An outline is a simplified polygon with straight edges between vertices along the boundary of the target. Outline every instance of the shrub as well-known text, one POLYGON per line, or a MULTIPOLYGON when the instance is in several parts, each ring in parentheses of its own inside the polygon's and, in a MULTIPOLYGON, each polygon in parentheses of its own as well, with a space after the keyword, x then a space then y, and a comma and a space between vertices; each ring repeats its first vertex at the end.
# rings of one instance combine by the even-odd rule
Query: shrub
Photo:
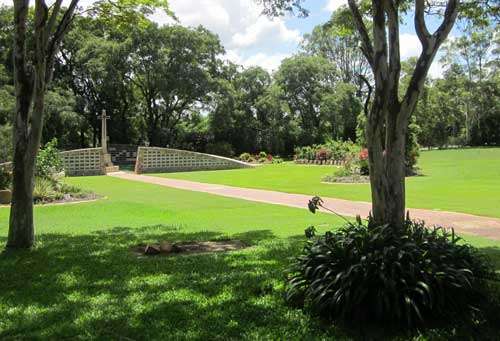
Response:
POLYGON ((230 143, 224 142, 214 142, 216 143, 211 143, 207 144, 206 148, 206 152, 209 154, 217 155, 221 156, 230 157, 234 156, 234 152, 232 147, 230 143))
POLYGON ((47 143, 38 153, 36 161, 36 165, 35 176, 44 178, 48 179, 52 179, 56 173, 60 173, 64 170, 63 166, 63 162, 60 156, 59 150, 57 148, 57 139, 55 138, 47 143))
POLYGON ((365 147, 365 149, 362 149, 358 156, 359 162, 358 160, 359 170, 361 175, 369 175, 369 170, 368 151, 365 147))
POLYGON ((321 145, 317 145, 301 147, 296 147, 294 159, 309 160, 344 160, 348 158, 353 158, 358 152, 360 148, 359 146, 350 141, 329 141, 328 143, 321 145))
POLYGON ((253 159, 252 155, 248 153, 242 153, 239 157, 240 160, 244 162, 250 162, 251 159, 253 159))
POLYGON ((12 126, 10 125, 0 125, 0 163, 7 162, 11 161, 12 157, 13 150, 12 145, 12 126))
POLYGON ((267 161, 272 163, 273 161, 273 156, 271 154, 267 154, 267 158, 266 156, 267 161))
POLYGON ((327 160, 331 158, 332 154, 330 151, 325 148, 320 148, 316 153, 316 159, 319 160, 323 160, 321 161, 327 160))
POLYGON ((280 164, 284 162, 284 161, 281 157, 277 156, 275 157, 273 157, 272 163, 275 164, 280 164))
POLYGON ((267 153, 263 151, 262 151, 258 154, 258 158, 261 159, 266 159, 267 157, 267 153))
POLYGON ((10 189, 12 182, 12 176, 10 172, 2 167, 0 167, 0 190, 10 189))
POLYGON ((472 246, 461 243, 461 239, 451 232, 439 227, 429 228, 422 222, 407 220, 403 229, 396 232, 391 226, 367 226, 358 218, 356 223, 350 223, 340 230, 317 237, 312 229, 305 231, 309 238, 302 252, 293 265, 288 281, 287 300, 294 303, 300 303, 322 317, 348 323, 373 323, 378 325, 415 328, 431 321, 444 321, 451 318, 469 316, 477 311, 479 302, 485 297, 485 283, 490 279, 497 279, 492 266, 472 246))
POLYGON ((35 202, 51 201, 56 199, 58 196, 58 194, 54 187, 54 182, 47 178, 38 176, 35 179, 33 193, 33 198, 35 202))

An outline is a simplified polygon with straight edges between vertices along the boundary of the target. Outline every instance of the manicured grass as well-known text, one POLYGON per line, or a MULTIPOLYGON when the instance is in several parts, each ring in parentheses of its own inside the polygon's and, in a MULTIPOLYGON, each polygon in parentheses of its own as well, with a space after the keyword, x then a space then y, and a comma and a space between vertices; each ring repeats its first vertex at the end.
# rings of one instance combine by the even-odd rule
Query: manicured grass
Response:
MULTIPOLYGON (((418 165, 422 170, 423 176, 407 178, 407 207, 462 212, 485 216, 500 217, 500 196, 498 192, 500 188, 500 148, 430 151, 423 151, 418 165)), ((292 163, 286 163, 277 165, 267 165, 252 169, 221 171, 174 173, 157 175, 165 177, 243 187, 266 189, 292 193, 296 193, 316 195, 360 201, 371 201, 369 184, 325 184, 320 181, 324 176, 335 172, 337 168, 332 166, 297 165, 292 163)))
MULTIPOLYGON (((233 339, 343 339, 351 338, 338 328, 327 326, 300 310, 284 305, 284 272, 291 257, 297 254, 304 242, 303 229, 313 223, 323 231, 332 226, 339 226, 340 221, 333 216, 324 214, 312 215, 305 210, 256 203, 126 181, 108 177, 67 179, 71 183, 107 196, 102 201, 72 205, 36 207, 38 246, 32 251, 4 253, 0 255, 0 339, 233 339), (140 243, 164 240, 207 240, 227 237, 238 238, 249 244, 251 248, 231 253, 142 258, 130 252, 130 248, 140 243)), ((497 330, 474 330, 460 324, 456 330, 436 330, 424 335, 423 339, 436 335, 459 335, 475 338, 494 335, 497 330)), ((496 266, 500 270, 500 243, 478 238, 468 239, 493 258, 496 266)), ((8 209, 0 207, 0 242, 4 244, 7 231, 8 209)))

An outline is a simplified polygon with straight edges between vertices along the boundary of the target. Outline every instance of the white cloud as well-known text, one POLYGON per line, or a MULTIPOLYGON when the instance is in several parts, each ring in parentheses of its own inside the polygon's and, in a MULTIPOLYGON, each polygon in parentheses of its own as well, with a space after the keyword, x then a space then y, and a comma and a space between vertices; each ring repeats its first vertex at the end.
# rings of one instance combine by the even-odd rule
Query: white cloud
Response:
POLYGON ((299 43, 301 35, 298 30, 289 29, 282 18, 271 19, 262 15, 262 7, 253 0, 170 0, 170 6, 182 24, 190 26, 202 25, 215 32, 219 35, 222 41, 227 48, 247 48, 260 46, 264 43, 272 40, 275 43, 279 42, 290 43, 288 42, 299 43))
POLYGON ((232 36, 231 45, 235 47, 247 47, 255 45, 271 39, 275 41, 276 38, 284 42, 292 42, 298 44, 301 39, 301 33, 297 30, 291 30, 287 28, 283 20, 277 19, 272 21, 265 17, 261 16, 251 25, 245 28, 243 32, 237 32, 232 36))
POLYGON ((417 56, 421 53, 422 47, 421 49, 421 44, 418 38, 415 34, 403 33, 401 34, 400 35, 400 51, 401 57, 403 60, 408 58, 410 57, 417 56))
POLYGON ((345 0, 328 0, 324 8, 325 12, 326 11, 332 12, 336 10, 340 7, 347 4, 347 1, 345 0))
MULTIPOLYGON (((218 34, 227 51, 228 59, 241 65, 248 66, 258 65, 270 71, 276 69, 280 61, 288 55, 282 51, 290 52, 297 46, 301 39, 301 34, 299 30, 289 28, 283 18, 270 19, 262 14, 262 7, 253 0, 170 0, 170 6, 182 25, 193 26, 202 25, 218 34)), ((161 22, 161 18, 155 18, 161 22)))
MULTIPOLYGON (((270 70, 275 69, 281 60, 295 49, 301 38, 301 34, 299 30, 289 28, 283 18, 271 19, 262 15, 262 7, 254 0, 169 0, 169 5, 182 25, 195 26, 202 25, 218 35, 228 51, 228 58, 245 66, 258 65, 270 70)), ((158 12, 151 18, 160 23, 172 23, 172 19, 168 17, 163 13, 158 12)), ((96 0, 80 0, 80 4, 85 6, 96 0)), ((12 0, 0 0, 0 4, 12 5, 12 0)), ((55 0, 47 0, 48 3, 55 0)))
POLYGON ((277 71, 283 59, 287 58, 291 56, 291 54, 286 53, 266 54, 268 53, 259 52, 250 56, 246 58, 243 57, 234 50, 228 50, 226 56, 232 62, 243 66, 247 68, 254 66, 259 66, 265 69, 270 73, 277 71))

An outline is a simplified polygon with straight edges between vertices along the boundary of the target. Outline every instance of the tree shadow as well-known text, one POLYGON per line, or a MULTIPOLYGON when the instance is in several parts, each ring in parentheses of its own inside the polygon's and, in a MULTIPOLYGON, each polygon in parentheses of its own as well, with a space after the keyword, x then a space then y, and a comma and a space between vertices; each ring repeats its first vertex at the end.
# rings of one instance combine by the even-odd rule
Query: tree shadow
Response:
POLYGON ((0 339, 34 338, 157 339, 277 338, 288 335, 295 338, 332 333, 324 330, 315 322, 300 311, 292 311, 283 304, 283 270, 289 265, 289 258, 299 246, 289 240, 277 239, 270 230, 251 231, 231 236, 250 245, 248 249, 226 253, 200 254, 166 257, 137 256, 130 249, 137 244, 162 240, 185 241, 227 239, 228 235, 210 231, 185 233, 178 229, 160 225, 137 228, 118 227, 105 231, 84 235, 44 234, 39 237, 37 248, 30 251, 7 251, 0 255, 1 280, 0 285, 0 339))
MULTIPOLYGON (((284 303, 284 271, 290 265, 290 258, 298 254, 305 241, 305 236, 294 236, 284 239, 276 238, 270 230, 258 230, 232 235, 211 231, 186 233, 177 228, 160 225, 137 228, 118 227, 85 235, 41 234, 36 249, 29 251, 4 252, 0 257, 0 339, 50 339, 73 338, 106 339, 231 339, 249 338, 278 339, 309 339, 313 338, 358 339, 371 338, 378 334, 334 328, 300 310, 291 308, 284 303), (248 244, 250 248, 233 252, 162 257, 139 256, 130 250, 138 244, 163 240, 176 241, 196 241, 224 239, 239 239, 248 244)), ((490 247, 479 249, 491 259, 496 268, 500 272, 500 248, 490 247)), ((466 336, 495 335, 495 327, 487 325, 487 335, 480 330, 473 333, 465 327, 461 328, 466 336)), ((451 336, 461 335, 454 331, 449 331, 451 336)), ((439 337, 448 334, 440 330, 439 337)))

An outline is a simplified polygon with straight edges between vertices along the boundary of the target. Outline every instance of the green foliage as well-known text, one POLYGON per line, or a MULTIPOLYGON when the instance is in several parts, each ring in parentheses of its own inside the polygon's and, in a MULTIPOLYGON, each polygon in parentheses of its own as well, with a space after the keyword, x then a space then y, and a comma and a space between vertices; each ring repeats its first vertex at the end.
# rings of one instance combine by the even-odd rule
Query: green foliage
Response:
POLYGON ((368 323, 383 326, 416 328, 431 322, 444 322, 452 318, 468 319, 476 315, 486 297, 486 281, 498 279, 491 264, 472 246, 464 243, 453 233, 438 227, 430 228, 423 223, 408 220, 402 230, 396 231, 390 226, 366 226, 358 216, 356 223, 350 223, 338 231, 328 232, 323 236, 317 237, 308 230, 309 240, 293 265, 288 283, 287 300, 293 303, 299 303, 322 317, 356 325, 368 323))
POLYGON ((45 177, 37 176, 35 178, 33 192, 33 198, 35 202, 44 202, 56 200, 58 198, 58 194, 54 187, 54 182, 50 179, 45 177))
POLYGON ((221 156, 230 157, 234 156, 234 151, 230 143, 224 142, 213 142, 215 143, 211 143, 207 144, 206 148, 206 152, 209 154, 217 155, 221 156))
POLYGON ((357 154, 359 153, 360 147, 356 144, 351 141, 337 141, 333 140, 321 145, 317 145, 301 147, 297 147, 295 150, 295 154, 294 158, 298 160, 328 160, 343 161, 347 159, 352 159, 356 158, 357 154))
POLYGON ((35 176, 46 179, 52 179, 56 174, 61 172, 64 170, 63 166, 63 162, 61 158, 59 150, 57 148, 58 143, 56 138, 46 144, 38 153, 36 161, 36 165, 35 176))
POLYGON ((284 60, 281 65, 275 76, 276 84, 283 89, 283 99, 286 103, 292 116, 298 120, 300 129, 300 133, 298 139, 302 145, 310 145, 324 142, 327 136, 329 136, 328 126, 324 124, 327 120, 326 116, 330 111, 323 107, 328 107, 327 99, 334 91, 336 82, 338 78, 337 71, 331 63, 326 59, 320 56, 297 55, 284 60))
POLYGON ((278 156, 274 156, 272 159, 272 163, 275 164, 280 164, 284 163, 284 159, 278 156))
POLYGON ((12 127, 9 125, 0 125, 0 163, 11 161, 12 157, 12 127))
POLYGON ((246 162, 251 162, 249 161, 254 160, 251 154, 244 152, 246 153, 242 153, 239 157, 239 160, 246 162))
POLYGON ((34 183, 33 198, 35 203, 48 203, 60 200, 67 200, 82 199, 95 198, 95 194, 89 191, 85 191, 74 185, 67 184, 61 181, 61 179, 53 179, 37 176, 36 175, 34 183))

